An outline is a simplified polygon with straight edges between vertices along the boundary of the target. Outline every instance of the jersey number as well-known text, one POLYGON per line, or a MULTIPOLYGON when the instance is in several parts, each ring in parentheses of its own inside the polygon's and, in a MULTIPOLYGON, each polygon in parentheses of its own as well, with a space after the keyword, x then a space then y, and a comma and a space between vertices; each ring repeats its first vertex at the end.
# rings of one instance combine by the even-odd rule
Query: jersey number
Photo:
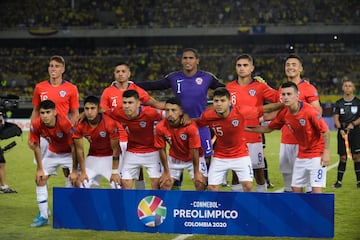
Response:
POLYGON ((181 93, 181 87, 180 83, 177 83, 177 93, 181 93))
POLYGON ((224 135, 223 132, 222 127, 218 126, 219 127, 214 127, 212 128, 214 132, 217 136, 223 136, 224 135))

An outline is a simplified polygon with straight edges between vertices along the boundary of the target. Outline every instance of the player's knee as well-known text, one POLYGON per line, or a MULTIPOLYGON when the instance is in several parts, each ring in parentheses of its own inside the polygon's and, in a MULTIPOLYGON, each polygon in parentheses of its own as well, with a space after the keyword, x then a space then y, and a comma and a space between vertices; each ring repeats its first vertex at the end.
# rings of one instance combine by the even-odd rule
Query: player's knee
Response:
POLYGON ((219 190, 219 186, 217 185, 208 185, 208 190, 211 191, 218 191, 219 190))
POLYGON ((246 182, 242 182, 242 187, 244 192, 251 192, 252 190, 252 182, 244 181, 246 182))

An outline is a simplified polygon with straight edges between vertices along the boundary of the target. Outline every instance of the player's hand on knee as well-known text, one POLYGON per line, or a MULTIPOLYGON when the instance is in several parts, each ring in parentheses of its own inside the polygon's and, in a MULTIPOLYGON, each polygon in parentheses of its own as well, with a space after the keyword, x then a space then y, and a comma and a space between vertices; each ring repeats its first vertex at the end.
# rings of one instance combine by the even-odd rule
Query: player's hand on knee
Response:
POLYGON ((160 189, 165 190, 170 190, 173 184, 173 181, 169 173, 163 173, 159 179, 159 183, 160 189))

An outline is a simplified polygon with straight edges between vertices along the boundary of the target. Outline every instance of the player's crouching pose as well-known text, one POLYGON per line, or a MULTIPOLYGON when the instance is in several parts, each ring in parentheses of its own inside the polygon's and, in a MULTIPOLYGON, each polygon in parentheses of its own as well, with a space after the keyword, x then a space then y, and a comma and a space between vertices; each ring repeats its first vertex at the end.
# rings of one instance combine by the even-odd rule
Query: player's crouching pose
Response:
POLYGON ((319 113, 314 107, 307 103, 299 101, 299 93, 297 85, 292 82, 287 82, 281 85, 281 97, 286 107, 281 110, 268 126, 259 126, 252 128, 247 128, 248 131, 262 132, 267 133, 275 130, 279 130, 285 127, 289 128, 296 138, 299 143, 299 150, 294 165, 291 185, 293 192, 302 192, 304 187, 306 187, 309 180, 310 179, 313 194, 314 193, 321 193, 323 188, 326 186, 326 167, 329 163, 330 159, 330 132, 324 120, 319 113))
POLYGON ((165 106, 166 118, 159 122, 156 127, 155 145, 159 150, 160 158, 164 168, 164 172, 160 178, 160 188, 166 190, 170 190, 172 187, 175 180, 180 180, 181 175, 186 168, 193 180, 196 190, 205 190, 207 179, 207 170, 206 163, 201 146, 199 131, 195 123, 193 121, 188 125, 184 126, 180 123, 184 114, 180 100, 176 98, 171 98, 166 101, 165 106), (166 143, 170 144, 169 155, 167 157, 166 149, 166 143))
POLYGON ((29 147, 33 150, 37 164, 37 168, 35 177, 37 201, 40 212, 31 225, 33 227, 39 227, 48 224, 48 197, 47 182, 50 175, 56 175, 59 167, 71 169, 72 163, 72 159, 76 158, 74 145, 72 138, 73 128, 71 123, 66 116, 57 115, 54 102, 50 100, 45 100, 40 103, 40 116, 33 120, 30 130, 29 141, 29 147), (44 156, 41 155, 40 144, 40 137, 45 138, 49 144, 49 148, 44 156))
POLYGON ((208 176, 208 189, 211 191, 218 191, 225 175, 228 170, 232 170, 236 172, 238 178, 242 185, 244 191, 248 192, 252 190, 253 173, 252 169, 252 165, 244 135, 245 129, 245 119, 259 118, 263 112, 265 113, 277 110, 283 107, 283 103, 273 103, 262 106, 248 106, 242 105, 232 106, 231 104, 229 91, 225 88, 217 88, 213 94, 213 109, 207 109, 196 122, 200 126, 205 126, 207 125, 213 130, 217 137, 217 141, 214 151, 214 157, 210 166, 208 176))
POLYGON ((92 186, 98 186, 102 176, 107 179, 110 183, 111 188, 120 188, 121 179, 119 173, 119 157, 120 153, 119 138, 119 134, 116 122, 107 115, 100 113, 99 105, 100 99, 94 96, 90 96, 84 99, 84 107, 85 119, 74 126, 75 130, 73 136, 77 158, 73 162, 73 167, 72 172, 70 175, 70 181, 75 186, 88 188, 92 186), (89 141, 90 145, 88 155, 84 161, 84 154, 83 137, 89 141), (80 175, 77 174, 78 167, 80 167, 80 175))
POLYGON ((122 96, 122 108, 114 108, 106 112, 114 119, 120 122, 128 134, 128 141, 127 150, 124 156, 124 162, 121 170, 122 180, 122 189, 132 189, 134 180, 138 179, 139 177, 140 168, 145 167, 150 179, 152 189, 159 189, 159 179, 161 175, 161 163, 158 150, 154 146, 154 125, 162 119, 162 111, 148 106, 141 106, 139 95, 136 90, 126 90, 122 96))

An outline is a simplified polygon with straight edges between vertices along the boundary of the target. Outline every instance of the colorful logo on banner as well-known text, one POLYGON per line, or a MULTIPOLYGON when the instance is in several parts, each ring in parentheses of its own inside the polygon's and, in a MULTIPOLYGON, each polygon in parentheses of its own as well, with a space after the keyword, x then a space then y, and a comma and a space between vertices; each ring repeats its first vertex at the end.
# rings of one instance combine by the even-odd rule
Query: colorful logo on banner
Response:
POLYGON ((137 211, 139 219, 143 224, 149 227, 155 227, 161 225, 165 219, 167 210, 165 205, 162 199, 156 196, 147 196, 140 201, 138 205, 138 209, 137 211))

